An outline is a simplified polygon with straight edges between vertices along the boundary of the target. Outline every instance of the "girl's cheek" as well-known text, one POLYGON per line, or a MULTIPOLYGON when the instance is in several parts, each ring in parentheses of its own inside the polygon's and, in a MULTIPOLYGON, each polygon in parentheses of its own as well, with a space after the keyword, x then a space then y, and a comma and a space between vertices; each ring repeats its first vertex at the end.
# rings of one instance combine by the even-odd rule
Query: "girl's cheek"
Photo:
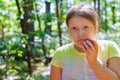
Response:
POLYGON ((78 36, 74 34, 72 34, 71 37, 73 38, 77 38, 78 36))
POLYGON ((94 34, 92 33, 86 33, 85 35, 88 37, 93 37, 94 34))

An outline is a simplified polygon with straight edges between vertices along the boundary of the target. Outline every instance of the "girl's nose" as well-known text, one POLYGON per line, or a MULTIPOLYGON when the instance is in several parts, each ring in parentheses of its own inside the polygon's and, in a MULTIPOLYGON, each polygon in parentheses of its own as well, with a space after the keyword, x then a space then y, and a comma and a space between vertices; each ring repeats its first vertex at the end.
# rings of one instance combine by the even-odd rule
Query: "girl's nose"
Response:
POLYGON ((85 36, 84 33, 84 31, 80 29, 79 31, 78 29, 78 33, 79 37, 81 37, 85 36))

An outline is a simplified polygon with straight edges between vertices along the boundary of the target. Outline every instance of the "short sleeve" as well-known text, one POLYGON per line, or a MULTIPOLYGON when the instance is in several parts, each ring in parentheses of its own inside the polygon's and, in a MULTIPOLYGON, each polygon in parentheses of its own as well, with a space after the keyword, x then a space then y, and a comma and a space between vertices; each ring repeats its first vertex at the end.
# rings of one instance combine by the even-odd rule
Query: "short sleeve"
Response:
POLYGON ((111 40, 108 46, 108 58, 115 57, 120 57, 120 49, 116 43, 112 41, 111 40))
POLYGON ((56 50, 54 56, 52 57, 51 64, 52 65, 57 66, 55 67, 60 67, 60 56, 61 58, 60 51, 58 50, 56 50))

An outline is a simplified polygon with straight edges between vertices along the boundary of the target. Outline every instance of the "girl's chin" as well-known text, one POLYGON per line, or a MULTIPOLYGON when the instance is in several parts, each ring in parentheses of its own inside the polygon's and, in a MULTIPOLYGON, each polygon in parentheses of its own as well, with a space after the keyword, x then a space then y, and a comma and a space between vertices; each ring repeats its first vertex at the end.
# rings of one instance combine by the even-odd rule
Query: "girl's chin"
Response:
POLYGON ((79 46, 75 45, 74 46, 78 51, 83 52, 84 52, 84 50, 82 46, 78 45, 79 46))
POLYGON ((82 46, 76 46, 81 49, 84 47, 82 46))
POLYGON ((83 48, 83 45, 81 44, 78 45, 77 43, 76 47, 81 48, 83 48))

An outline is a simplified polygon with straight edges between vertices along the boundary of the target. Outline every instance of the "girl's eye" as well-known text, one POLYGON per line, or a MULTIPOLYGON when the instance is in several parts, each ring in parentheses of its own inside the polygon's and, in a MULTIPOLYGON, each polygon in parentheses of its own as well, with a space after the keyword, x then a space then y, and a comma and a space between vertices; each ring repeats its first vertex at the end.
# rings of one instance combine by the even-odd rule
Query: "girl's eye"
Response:
POLYGON ((88 26, 84 26, 84 29, 90 28, 88 26))
POLYGON ((72 27, 72 30, 78 29, 76 27, 72 27))

